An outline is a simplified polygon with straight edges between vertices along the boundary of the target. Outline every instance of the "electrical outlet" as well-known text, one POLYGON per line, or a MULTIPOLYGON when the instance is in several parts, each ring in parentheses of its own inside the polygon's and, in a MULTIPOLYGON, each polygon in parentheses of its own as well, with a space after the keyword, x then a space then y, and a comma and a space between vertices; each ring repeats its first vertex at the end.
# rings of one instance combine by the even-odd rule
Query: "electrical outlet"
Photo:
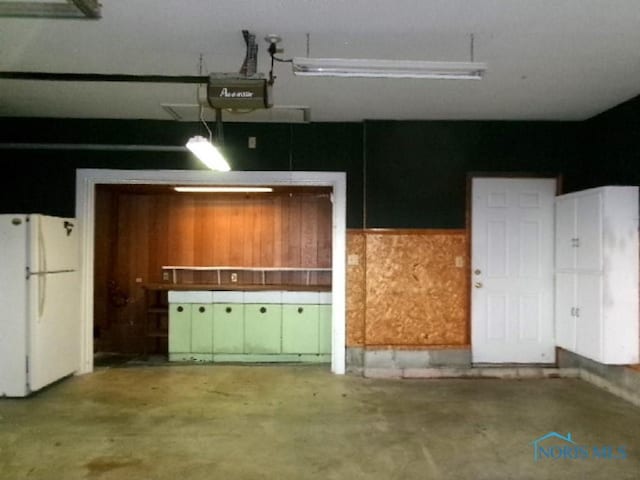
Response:
POLYGON ((359 265, 359 255, 355 254, 349 254, 347 258, 349 267, 350 266, 355 266, 359 265))
POLYGON ((238 274, 234 272, 235 273, 231 273, 231 282, 233 283, 237 283, 238 279, 238 274))
POLYGON ((461 256, 456 256, 455 259, 455 266, 458 268, 463 268, 464 266, 464 258, 461 256))
POLYGON ((248 148, 251 149, 255 149, 256 147, 256 137, 251 136, 249 137, 248 138, 248 148))
POLYGON ((136 277, 135 280, 136 283, 142 283, 143 281, 143 279, 139 277, 136 277))
POLYGON ((166 271, 162 273, 162 277, 163 281, 168 281, 169 279, 169 272, 166 272, 166 271))

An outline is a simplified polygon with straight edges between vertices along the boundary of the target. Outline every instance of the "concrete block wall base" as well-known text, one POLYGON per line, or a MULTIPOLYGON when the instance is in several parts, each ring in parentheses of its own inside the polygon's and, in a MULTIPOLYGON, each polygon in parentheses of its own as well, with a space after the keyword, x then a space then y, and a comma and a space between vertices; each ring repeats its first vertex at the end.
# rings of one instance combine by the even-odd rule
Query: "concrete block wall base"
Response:
POLYGON ((473 368, 438 367, 434 368, 409 368, 405 369, 395 368, 364 368, 363 375, 368 378, 389 378, 422 379, 465 378, 476 379, 482 378, 503 379, 524 379, 547 378, 579 378, 580 374, 579 370, 572 368, 538 367, 485 367, 473 368))
POLYGON ((560 348, 557 353, 557 366, 479 365, 471 365, 471 349, 396 350, 375 350, 358 347, 347 348, 347 372, 369 378, 425 379, 464 378, 530 379, 543 378, 579 378, 607 391, 640 407, 640 370, 630 368, 626 366, 605 365, 560 348))
POLYGON ((625 366, 613 365, 605 365, 569 351, 559 348, 557 354, 558 366, 562 368, 571 368, 579 371, 579 378, 607 391, 632 403, 637 406, 640 406, 640 371, 625 366))
POLYGON ((347 373, 362 374, 366 371, 374 371, 380 369, 386 369, 398 371, 403 371, 409 369, 424 369, 441 367, 454 368, 469 368, 471 364, 471 350, 467 348, 443 349, 411 350, 377 349, 358 347, 348 347, 346 353, 347 373))

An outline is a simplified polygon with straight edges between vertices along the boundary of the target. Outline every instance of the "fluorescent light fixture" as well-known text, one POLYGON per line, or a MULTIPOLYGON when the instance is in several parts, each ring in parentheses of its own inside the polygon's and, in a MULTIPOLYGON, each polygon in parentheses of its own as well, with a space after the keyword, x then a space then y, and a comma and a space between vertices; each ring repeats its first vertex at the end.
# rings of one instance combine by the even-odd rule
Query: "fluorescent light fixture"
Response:
POLYGON ((224 171, 228 171, 231 169, 228 163, 216 147, 207 139, 201 136, 195 136, 190 138, 186 145, 186 147, 194 153, 202 163, 212 170, 224 171))
POLYGON ((405 78, 428 79, 481 79, 487 69, 487 64, 476 62, 443 62, 395 60, 356 59, 316 58, 296 57, 292 59, 292 67, 294 75, 307 76, 354 77, 377 78, 405 78))
POLYGON ((178 186, 173 189, 178 192, 189 193, 265 193, 272 192, 274 188, 268 187, 218 187, 214 186, 210 187, 198 187, 178 186))

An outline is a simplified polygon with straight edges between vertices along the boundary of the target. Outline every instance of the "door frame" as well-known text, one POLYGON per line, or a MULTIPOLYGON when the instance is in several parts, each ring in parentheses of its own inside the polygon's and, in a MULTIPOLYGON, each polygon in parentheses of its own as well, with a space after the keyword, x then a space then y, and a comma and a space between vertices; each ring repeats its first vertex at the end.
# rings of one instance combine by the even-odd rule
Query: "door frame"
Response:
POLYGON ((478 172, 467 172, 466 187, 466 203, 465 222, 466 220, 468 262, 467 273, 467 309, 468 313, 467 336, 469 340, 469 349, 472 354, 473 350, 472 337, 473 306, 472 303, 472 293, 473 283, 471 280, 472 264, 473 260, 472 255, 473 238, 472 219, 473 191, 473 178, 521 179, 543 179, 547 178, 556 180, 556 196, 561 195, 564 190, 562 173, 530 172, 509 172, 505 171, 491 172, 480 171, 478 172))
POLYGON ((80 240, 80 282, 81 320, 80 357, 79 374, 93 372, 94 272, 95 198, 97 185, 102 184, 171 184, 255 186, 262 185, 287 186, 332 187, 332 336, 331 371, 336 374, 344 374, 346 370, 345 339, 346 323, 345 319, 346 305, 346 172, 237 172, 218 172, 199 170, 123 170, 97 169, 77 169, 76 174, 76 218, 79 226, 80 240))

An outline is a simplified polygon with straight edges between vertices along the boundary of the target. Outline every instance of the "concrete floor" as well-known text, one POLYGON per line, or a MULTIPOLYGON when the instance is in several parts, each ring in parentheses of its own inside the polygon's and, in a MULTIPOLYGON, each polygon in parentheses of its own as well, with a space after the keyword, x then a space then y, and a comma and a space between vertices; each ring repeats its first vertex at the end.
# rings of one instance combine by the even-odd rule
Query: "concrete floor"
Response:
MULTIPOLYGON (((534 478, 593 479, 640 479, 640 409, 578 379, 508 380, 374 380, 351 376, 334 376, 321 366, 159 366, 98 369, 94 374, 67 379, 27 399, 0 399, 0 478, 7 479, 258 479, 523 479, 534 478), (587 459, 533 460, 532 440, 551 431, 570 433, 577 444, 588 446, 624 446, 629 456, 625 460, 587 459)), ((548 439, 550 445, 563 444, 548 439)))

